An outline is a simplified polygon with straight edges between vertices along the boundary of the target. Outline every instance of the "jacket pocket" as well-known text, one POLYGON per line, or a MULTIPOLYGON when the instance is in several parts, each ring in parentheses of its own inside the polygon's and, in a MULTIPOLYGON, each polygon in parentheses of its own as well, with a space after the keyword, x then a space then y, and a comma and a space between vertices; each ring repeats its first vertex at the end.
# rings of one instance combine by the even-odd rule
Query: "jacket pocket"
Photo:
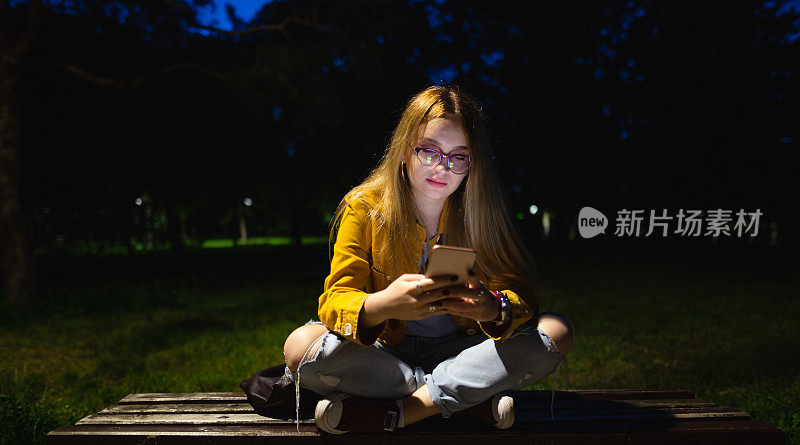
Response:
POLYGON ((392 281, 391 276, 382 271, 373 264, 371 267, 371 275, 373 288, 372 291, 375 292, 380 291, 386 288, 392 281))

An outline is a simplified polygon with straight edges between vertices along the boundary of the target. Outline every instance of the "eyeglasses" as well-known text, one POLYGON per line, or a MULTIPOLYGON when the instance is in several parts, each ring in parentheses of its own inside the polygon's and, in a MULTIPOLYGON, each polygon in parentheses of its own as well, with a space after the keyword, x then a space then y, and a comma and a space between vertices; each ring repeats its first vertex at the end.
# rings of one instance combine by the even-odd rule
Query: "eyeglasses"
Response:
POLYGON ((465 174, 469 170, 470 160, 470 156, 463 154, 455 154, 447 155, 442 153, 437 150, 430 148, 416 147, 415 150, 417 159, 421 167, 428 169, 435 168, 445 160, 444 167, 455 174, 465 174))

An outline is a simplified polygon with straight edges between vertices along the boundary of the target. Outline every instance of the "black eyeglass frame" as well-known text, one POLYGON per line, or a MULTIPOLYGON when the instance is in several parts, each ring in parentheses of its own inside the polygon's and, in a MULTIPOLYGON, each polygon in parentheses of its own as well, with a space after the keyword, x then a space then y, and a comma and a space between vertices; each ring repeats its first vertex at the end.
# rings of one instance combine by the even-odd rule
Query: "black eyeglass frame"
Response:
POLYGON ((471 160, 470 156, 462 153, 449 154, 449 155, 443 153, 436 149, 427 147, 415 147, 414 149, 416 158, 421 168, 430 169, 436 168, 439 164, 440 165, 446 158, 448 162, 443 164, 445 169, 455 174, 461 175, 469 173, 469 169, 471 160), (466 157, 468 166, 466 171, 462 172, 456 172, 451 169, 448 164, 451 157, 455 156, 461 156, 466 157), (418 157, 421 150, 427 150, 432 151, 436 153, 440 156, 439 162, 435 165, 431 166, 427 166, 423 164, 422 160, 418 157))

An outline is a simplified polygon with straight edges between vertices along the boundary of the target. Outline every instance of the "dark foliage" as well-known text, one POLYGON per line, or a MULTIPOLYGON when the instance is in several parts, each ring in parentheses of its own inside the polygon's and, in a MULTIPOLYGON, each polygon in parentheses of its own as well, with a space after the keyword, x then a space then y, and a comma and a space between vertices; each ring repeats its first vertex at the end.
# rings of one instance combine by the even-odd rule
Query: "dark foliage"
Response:
MULTIPOLYGON (((524 212, 532 202, 561 214, 553 233, 565 238, 571 216, 585 204, 608 209, 761 208, 768 223, 787 229, 796 213, 789 204, 795 184, 788 155, 797 144, 798 63, 797 16, 790 2, 601 1, 588 4, 561 2, 527 5, 503 2, 425 1, 394 2, 297 0, 268 2, 250 23, 237 22, 238 33, 221 33, 199 26, 194 13, 209 2, 50 2, 22 71, 23 200, 34 231, 34 244, 49 249, 81 239, 120 245, 182 245, 187 238, 238 236, 237 218, 244 212, 251 234, 287 235, 324 234, 331 212, 343 194, 376 163, 407 98, 431 83, 456 84, 478 97, 488 116, 501 172, 514 212, 524 212), (245 196, 254 200, 252 208, 241 204, 245 196), (256 29, 285 22, 281 29, 256 29)), ((795 243, 797 234, 781 230, 781 241, 795 243)))

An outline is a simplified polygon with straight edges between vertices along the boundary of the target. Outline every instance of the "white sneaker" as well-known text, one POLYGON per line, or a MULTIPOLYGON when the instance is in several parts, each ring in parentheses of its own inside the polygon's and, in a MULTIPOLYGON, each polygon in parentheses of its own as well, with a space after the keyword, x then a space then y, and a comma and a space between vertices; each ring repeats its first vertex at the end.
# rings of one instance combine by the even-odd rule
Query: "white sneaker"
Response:
POLYGON ((504 394, 498 394, 480 404, 455 413, 458 417, 466 418, 478 421, 484 424, 490 425, 498 429, 507 429, 514 425, 515 417, 514 398, 504 394))
POLYGON ((397 401, 393 400, 382 400, 362 398, 340 393, 333 393, 318 402, 315 411, 315 420, 318 427, 322 430, 331 434, 341 434, 353 431, 394 431, 397 427, 399 412, 397 401))

